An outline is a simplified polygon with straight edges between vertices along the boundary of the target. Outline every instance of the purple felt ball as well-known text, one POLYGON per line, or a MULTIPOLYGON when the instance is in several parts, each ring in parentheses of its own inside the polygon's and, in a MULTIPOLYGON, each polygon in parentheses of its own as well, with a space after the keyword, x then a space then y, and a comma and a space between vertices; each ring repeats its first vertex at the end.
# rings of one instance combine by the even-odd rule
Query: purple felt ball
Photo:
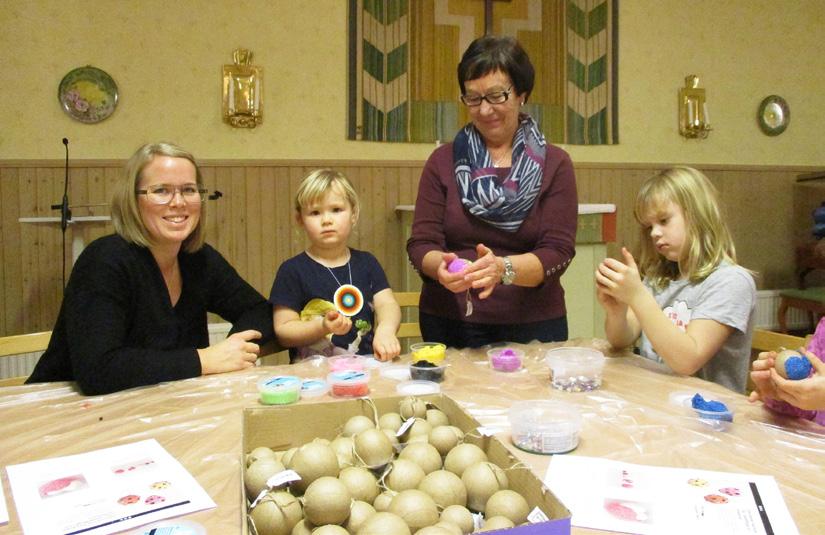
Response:
POLYGON ((453 273, 457 273, 462 271, 471 263, 467 260, 461 258, 457 258, 450 263, 447 268, 448 272, 453 273))
POLYGON ((812 370, 812 366, 808 359, 801 356, 797 357, 790 357, 785 360, 785 369, 788 379, 795 380, 799 380, 807 378, 812 370))

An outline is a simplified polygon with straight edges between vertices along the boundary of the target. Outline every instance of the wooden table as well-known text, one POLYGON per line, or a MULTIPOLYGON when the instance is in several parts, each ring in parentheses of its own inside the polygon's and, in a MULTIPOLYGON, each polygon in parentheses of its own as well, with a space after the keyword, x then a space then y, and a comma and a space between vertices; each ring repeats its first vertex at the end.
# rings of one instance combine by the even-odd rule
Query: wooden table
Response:
MULTIPOLYGON (((825 429, 809 422, 774 417, 759 405, 750 405, 743 396, 698 379, 672 376, 652 369, 653 365, 640 358, 624 354, 607 360, 602 389, 591 392, 569 393, 551 389, 543 355, 546 349, 560 344, 536 344, 522 347, 527 351, 527 369, 515 374, 499 374, 488 369, 482 352, 448 350, 449 369, 442 389, 485 425, 498 429, 500 438, 509 445, 508 406, 517 399, 561 399, 579 406, 585 419, 579 446, 571 455, 597 456, 641 464, 774 475, 801 534, 813 535, 825 532, 825 429), (697 391, 714 392, 735 411, 734 425, 726 432, 714 431, 667 401, 671 391, 697 391)), ((235 534, 241 531, 241 408, 258 405, 256 383, 262 377, 282 373, 321 377, 327 372, 321 367, 306 363, 288 367, 262 367, 248 371, 163 384, 97 397, 81 397, 69 383, 0 388, 0 462, 1 466, 79 453, 154 437, 192 473, 219 507, 187 516, 188 520, 204 525, 210 534, 235 534)), ((22 533, 5 470, 2 479, 11 521, 0 527, 0 535, 22 533)), ((539 477, 543 477, 551 457, 526 453, 511 446, 513 454, 531 466, 539 477)), ((372 396, 395 395, 395 381, 376 376, 371 383, 372 396)), ((606 342, 599 340, 575 340, 564 345, 588 345, 608 352, 606 342)), ((576 534, 598 532, 574 528, 576 534)), ((324 397, 314 402, 335 402, 332 398, 324 397)))

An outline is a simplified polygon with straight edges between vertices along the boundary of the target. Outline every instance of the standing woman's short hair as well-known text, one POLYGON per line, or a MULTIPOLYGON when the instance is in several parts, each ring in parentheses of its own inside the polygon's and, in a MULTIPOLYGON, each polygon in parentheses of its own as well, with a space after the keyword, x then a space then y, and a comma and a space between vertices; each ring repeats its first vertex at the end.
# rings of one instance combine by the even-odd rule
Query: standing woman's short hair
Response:
POLYGON ((526 52, 515 38, 488 35, 474 40, 465 51, 457 68, 458 79, 461 95, 465 94, 465 81, 474 80, 499 70, 507 74, 512 81, 517 95, 525 94, 525 103, 534 86, 535 70, 526 52))
POLYGON ((688 167, 674 167, 646 180, 641 187, 637 195, 634 214, 641 227, 641 252, 639 264, 641 275, 649 277, 654 287, 661 288, 680 274, 684 274, 692 282, 701 281, 713 272, 723 261, 736 265, 735 247, 728 228, 720 212, 717 190, 706 176, 698 170, 688 167), (660 212, 669 201, 679 206, 682 210, 685 222, 686 232, 682 255, 678 263, 669 261, 657 252, 649 234, 649 229, 644 227, 643 223, 648 215, 660 212))
POLYGON ((296 212, 300 213, 302 208, 306 207, 319 200, 329 191, 336 187, 340 188, 340 191, 347 200, 352 208, 353 213, 357 218, 360 208, 360 203, 356 192, 352 184, 344 174, 331 169, 319 169, 312 172, 303 179, 296 194, 295 203, 295 208, 296 212))
MULTIPOLYGON (((143 169, 157 156, 163 156, 186 159, 192 163, 196 172, 196 183, 200 189, 204 189, 203 179, 199 167, 191 154, 175 144, 164 142, 142 145, 132 156, 126 164, 124 178, 116 184, 111 205, 111 215, 115 232, 127 241, 147 248, 154 245, 152 238, 144 224, 139 209, 136 190, 138 189, 143 169)), ((199 221, 195 228, 182 244, 182 250, 191 253, 200 249, 205 241, 206 202, 202 200, 199 221)))

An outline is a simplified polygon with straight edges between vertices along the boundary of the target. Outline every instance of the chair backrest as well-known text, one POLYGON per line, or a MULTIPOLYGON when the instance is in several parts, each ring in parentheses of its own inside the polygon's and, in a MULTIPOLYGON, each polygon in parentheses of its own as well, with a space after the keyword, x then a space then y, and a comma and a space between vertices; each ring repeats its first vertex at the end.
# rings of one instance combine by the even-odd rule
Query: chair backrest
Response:
POLYGON ((417 338, 421 337, 421 333, 420 326, 417 320, 417 312, 420 296, 420 292, 398 292, 393 294, 402 309, 402 319, 397 335, 398 339, 417 338))
POLYGON ((760 329, 754 329, 754 331, 751 345, 754 352, 771 351, 776 351, 782 348, 795 350, 799 348, 807 345, 808 338, 801 337, 760 329))
MULTIPOLYGON (((9 357, 23 354, 41 352, 47 348, 52 332, 50 331, 35 333, 0 337, 0 358, 9 357)), ((11 386, 23 384, 26 378, 24 375, 20 377, 15 377, 0 379, 0 386, 11 386)))

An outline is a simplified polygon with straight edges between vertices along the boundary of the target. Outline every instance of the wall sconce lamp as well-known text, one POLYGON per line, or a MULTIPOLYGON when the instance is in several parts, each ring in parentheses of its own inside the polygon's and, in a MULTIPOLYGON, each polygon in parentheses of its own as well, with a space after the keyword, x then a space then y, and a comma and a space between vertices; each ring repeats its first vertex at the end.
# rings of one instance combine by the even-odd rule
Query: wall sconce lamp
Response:
POLYGON ((234 51, 233 55, 234 65, 223 65, 223 120, 235 128, 253 128, 262 123, 262 88, 263 68, 251 64, 252 52, 246 49, 240 48, 234 51))
POLYGON ((712 129, 709 122, 708 108, 706 100, 705 89, 698 87, 699 83, 698 75, 690 75, 685 78, 685 87, 679 89, 679 133, 686 138, 706 138, 712 129))

